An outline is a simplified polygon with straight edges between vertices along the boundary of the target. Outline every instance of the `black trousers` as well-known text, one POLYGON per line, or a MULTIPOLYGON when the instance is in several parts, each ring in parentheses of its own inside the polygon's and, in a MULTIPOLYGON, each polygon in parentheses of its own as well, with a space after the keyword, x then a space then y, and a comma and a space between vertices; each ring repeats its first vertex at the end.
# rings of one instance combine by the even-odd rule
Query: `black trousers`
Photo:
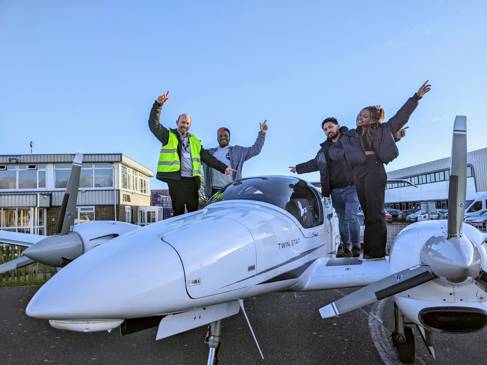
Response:
POLYGON ((168 182, 169 192, 172 201, 173 215, 174 216, 180 215, 185 213, 185 208, 189 213, 198 210, 199 200, 198 190, 199 190, 198 178, 194 177, 182 177, 181 180, 172 180, 168 182))
POLYGON ((354 168, 354 183, 356 187, 358 196, 364 215, 365 222, 364 241, 364 255, 375 258, 385 257, 385 253, 387 237, 387 229, 384 217, 384 207, 385 189, 387 181, 387 176, 382 162, 378 159, 376 155, 368 155, 364 163, 354 168))

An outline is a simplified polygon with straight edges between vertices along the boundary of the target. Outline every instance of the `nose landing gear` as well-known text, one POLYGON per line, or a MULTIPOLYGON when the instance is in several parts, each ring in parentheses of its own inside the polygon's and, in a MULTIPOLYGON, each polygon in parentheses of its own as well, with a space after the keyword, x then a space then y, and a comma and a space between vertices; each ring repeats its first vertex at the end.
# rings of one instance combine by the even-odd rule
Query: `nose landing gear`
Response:
POLYGON ((399 359, 402 363, 413 363, 415 360, 415 340, 413 330, 413 328, 409 326, 405 326, 404 321, 403 315, 399 309, 395 304, 394 307, 395 325, 395 329, 392 335, 392 342, 397 352, 399 359))

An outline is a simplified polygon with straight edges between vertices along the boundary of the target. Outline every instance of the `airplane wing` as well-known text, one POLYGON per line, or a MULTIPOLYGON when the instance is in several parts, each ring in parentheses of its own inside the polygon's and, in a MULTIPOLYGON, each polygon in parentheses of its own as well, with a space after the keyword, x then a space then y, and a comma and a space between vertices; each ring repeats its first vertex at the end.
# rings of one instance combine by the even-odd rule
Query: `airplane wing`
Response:
POLYGON ((32 264, 34 261, 24 256, 21 256, 17 258, 0 265, 0 274, 8 271, 23 267, 32 264))
POLYGON ((0 244, 6 244, 17 245, 25 247, 28 247, 38 242, 46 237, 46 236, 31 234, 22 233, 6 231, 4 230, 0 230, 0 244))
POLYGON ((291 290, 316 290, 331 289, 364 286, 381 279, 391 274, 389 264, 388 258, 376 260, 365 260, 349 257, 351 258, 321 258, 315 261, 305 270, 291 290))

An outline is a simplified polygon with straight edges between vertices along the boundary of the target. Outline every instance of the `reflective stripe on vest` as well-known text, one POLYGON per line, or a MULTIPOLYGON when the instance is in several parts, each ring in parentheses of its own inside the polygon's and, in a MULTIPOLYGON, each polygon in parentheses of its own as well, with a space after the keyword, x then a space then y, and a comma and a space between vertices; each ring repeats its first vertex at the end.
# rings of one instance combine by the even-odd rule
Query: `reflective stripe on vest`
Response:
MULTIPOLYGON (((162 146, 160 153, 157 171, 162 173, 169 172, 176 172, 180 171, 181 167, 178 151, 178 140, 176 134, 169 130, 169 138, 167 144, 162 146)), ((201 158, 200 160, 201 145, 200 141, 195 136, 191 135, 189 137, 190 151, 192 159, 192 172, 193 176, 201 176, 201 158)))

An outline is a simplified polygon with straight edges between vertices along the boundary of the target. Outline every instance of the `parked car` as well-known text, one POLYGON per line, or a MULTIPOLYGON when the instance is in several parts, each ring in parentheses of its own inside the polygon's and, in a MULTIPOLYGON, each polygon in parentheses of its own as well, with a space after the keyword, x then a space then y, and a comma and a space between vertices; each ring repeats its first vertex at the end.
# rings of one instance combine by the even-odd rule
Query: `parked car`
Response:
POLYGON ((434 212, 430 212, 428 213, 430 221, 431 220, 436 220, 440 219, 440 214, 436 211, 434 212))
POLYGON ((482 210, 484 211, 480 211, 476 214, 470 214, 466 217, 465 217, 464 221, 468 223, 483 223, 487 222, 487 210, 482 210))
POLYGON ((427 220, 429 219, 428 213, 425 211, 423 211, 419 210, 407 216, 406 221, 410 223, 427 220))
POLYGON ((407 216, 416 212, 417 211, 417 207, 416 209, 409 209, 401 211, 401 213, 398 218, 398 220, 403 221, 407 221, 407 216))
POLYGON ((401 214, 401 210, 392 208, 388 208, 387 211, 391 216, 392 216, 393 220, 399 220, 399 218, 401 214))
POLYGON ((437 219, 448 219, 448 210, 446 209, 438 209, 437 211, 439 215, 439 218, 437 219))
POLYGON ((391 223, 393 220, 393 216, 387 211, 389 210, 384 210, 384 218, 386 222, 391 223))

